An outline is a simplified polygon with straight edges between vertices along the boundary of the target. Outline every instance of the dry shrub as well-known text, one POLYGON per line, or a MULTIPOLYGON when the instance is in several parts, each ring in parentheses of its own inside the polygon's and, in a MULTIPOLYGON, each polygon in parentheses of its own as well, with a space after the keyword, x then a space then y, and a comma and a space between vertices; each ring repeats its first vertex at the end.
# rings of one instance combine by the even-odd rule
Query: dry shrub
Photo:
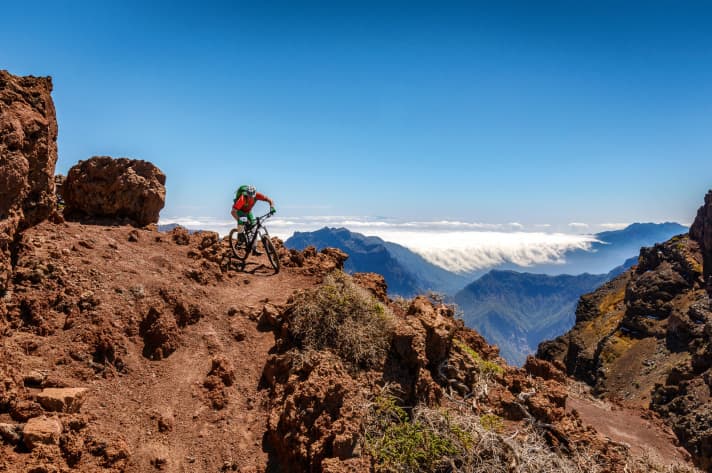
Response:
MULTIPOLYGON (((451 472, 466 473, 599 473, 611 471, 612 465, 595 452, 590 452, 582 449, 565 454, 550 447, 540 433, 529 425, 513 434, 504 432, 491 414, 479 416, 469 408, 432 409, 424 406, 408 409, 399 406, 399 401, 385 390, 376 396, 370 406, 364 429, 364 449, 372 458, 374 470, 381 473, 451 472), (494 422, 499 428, 491 428, 494 422)), ((621 473, 641 473, 648 472, 671 473, 700 473, 688 465, 665 465, 647 456, 642 458, 630 458, 626 465, 621 466, 621 473)))
MULTIPOLYGON (((373 459, 375 471, 413 473, 419 472, 508 473, 574 472, 573 463, 551 451, 541 436, 532 430, 520 434, 515 438, 507 438, 489 425, 483 425, 481 418, 473 413, 452 409, 433 409, 421 405, 409 411, 399 406, 396 399, 385 393, 376 397, 370 408, 365 430, 365 449, 373 459)), ((487 421, 492 418, 483 416, 487 421)))
POLYGON ((364 289, 354 283, 350 276, 341 271, 335 271, 325 278, 324 282, 314 290, 308 290, 297 294, 291 307, 289 329, 290 335, 300 342, 302 348, 316 350, 331 349, 344 360, 352 364, 368 368, 380 365, 384 360, 390 345, 394 328, 393 316, 390 310, 364 289))

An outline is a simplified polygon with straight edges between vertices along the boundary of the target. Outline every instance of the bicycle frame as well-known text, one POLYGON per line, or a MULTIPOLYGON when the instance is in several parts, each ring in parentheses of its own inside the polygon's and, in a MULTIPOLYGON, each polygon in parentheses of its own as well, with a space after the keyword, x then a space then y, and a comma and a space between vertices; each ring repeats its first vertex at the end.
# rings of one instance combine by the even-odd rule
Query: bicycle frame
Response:
POLYGON ((263 222, 274 214, 268 213, 256 218, 256 224, 250 228, 250 232, 251 238, 247 241, 246 250, 246 254, 244 259, 246 260, 252 251, 256 242, 264 237, 269 238, 269 234, 266 228, 263 227, 263 222))
POLYGON ((255 225, 251 226, 248 231, 244 226, 240 232, 239 226, 231 230, 228 237, 233 256, 239 261, 238 266, 244 268, 249 256, 253 252, 258 239, 262 242, 271 265, 275 269, 275 273, 279 272, 280 267, 279 256, 270 238, 268 231, 263 225, 264 221, 272 215, 272 213, 268 213, 257 218, 255 225), (239 238, 244 236, 244 239, 239 238))

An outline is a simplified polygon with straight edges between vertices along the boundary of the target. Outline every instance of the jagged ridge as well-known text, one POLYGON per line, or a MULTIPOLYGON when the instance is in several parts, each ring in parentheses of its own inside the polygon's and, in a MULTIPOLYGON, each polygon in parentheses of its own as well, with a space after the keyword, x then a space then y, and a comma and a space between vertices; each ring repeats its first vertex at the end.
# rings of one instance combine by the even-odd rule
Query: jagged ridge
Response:
POLYGON ((629 405, 653 409, 666 420, 702 468, 712 470, 712 333, 712 311, 710 305, 710 265, 712 213, 712 190, 707 196, 688 235, 682 235, 641 251, 637 266, 592 293, 582 297, 577 309, 576 323, 571 331, 553 341, 540 345, 537 357, 559 363, 569 374, 592 385, 598 395, 629 405))

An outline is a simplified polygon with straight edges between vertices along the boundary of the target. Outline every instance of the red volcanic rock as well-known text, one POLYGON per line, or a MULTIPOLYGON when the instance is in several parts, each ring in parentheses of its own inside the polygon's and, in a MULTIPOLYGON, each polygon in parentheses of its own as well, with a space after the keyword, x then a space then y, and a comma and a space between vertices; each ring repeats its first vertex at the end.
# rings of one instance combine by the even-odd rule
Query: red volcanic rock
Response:
POLYGON ((27 447, 31 450, 41 444, 58 444, 63 430, 62 422, 56 417, 52 417, 48 418, 43 416, 30 419, 26 424, 23 430, 23 439, 27 447))
POLYGON ((279 239, 273 238, 273 242, 279 255, 282 266, 292 268, 298 268, 302 271, 308 274, 325 274, 336 269, 343 269, 344 262, 350 257, 342 250, 335 248, 325 248, 318 252, 315 247, 310 246, 301 251, 285 248, 279 239))
POLYGON ((80 162, 70 169, 63 187, 63 196, 65 203, 65 216, 69 218, 106 218, 110 219, 125 218, 129 219, 139 227, 158 222, 159 214, 165 203, 165 174, 150 162, 125 158, 114 159, 105 155, 80 162))
POLYGON ((382 275, 375 273, 354 273, 352 276, 355 282, 370 292, 377 299, 382 302, 388 302, 387 289, 387 284, 384 277, 382 275))
POLYGON ((4 289, 9 277, 11 248, 18 232, 47 218, 55 207, 54 184, 54 171, 57 158, 57 125, 54 106, 51 96, 52 82, 50 77, 18 77, 0 69, 0 289, 4 289))

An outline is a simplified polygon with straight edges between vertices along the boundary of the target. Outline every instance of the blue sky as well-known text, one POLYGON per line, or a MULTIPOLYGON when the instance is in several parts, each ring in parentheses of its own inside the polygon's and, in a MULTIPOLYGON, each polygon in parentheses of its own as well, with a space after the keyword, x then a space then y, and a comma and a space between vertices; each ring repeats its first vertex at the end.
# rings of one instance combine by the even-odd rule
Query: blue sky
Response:
POLYGON ((60 128, 58 172, 64 172, 77 161, 95 155, 129 156, 153 161, 167 174, 167 202, 161 217, 227 218, 233 189, 247 181, 274 198, 281 216, 330 215, 382 216, 404 219, 555 225, 674 220, 689 224, 712 181, 712 8, 708 2, 284 2, 67 2, 4 4, 0 43, 0 67, 16 74, 52 75, 60 128))

